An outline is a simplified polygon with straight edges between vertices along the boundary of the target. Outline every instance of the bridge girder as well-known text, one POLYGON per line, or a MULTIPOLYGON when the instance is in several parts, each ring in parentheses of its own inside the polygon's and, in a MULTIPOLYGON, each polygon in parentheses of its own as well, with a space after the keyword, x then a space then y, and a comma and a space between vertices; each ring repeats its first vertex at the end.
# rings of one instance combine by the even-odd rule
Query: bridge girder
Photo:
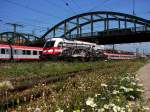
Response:
POLYGON ((39 39, 40 38, 31 34, 21 33, 16 32, 14 35, 14 32, 4 32, 0 33, 0 41, 2 42, 6 42, 7 43, 9 39, 11 39, 16 42, 12 42, 15 44, 24 44, 22 43, 27 42, 39 39))
POLYGON ((82 35, 83 27, 87 25, 90 25, 90 29, 91 35, 93 34, 94 30, 94 24, 97 22, 103 22, 104 26, 104 31, 106 31, 110 30, 111 21, 117 21, 118 23, 118 29, 121 29, 121 22, 123 22, 125 30, 126 29, 128 28, 127 22, 133 23, 135 31, 136 29, 137 24, 140 25, 142 25, 147 31, 147 28, 150 28, 150 21, 139 17, 127 14, 117 12, 101 11, 96 11, 98 12, 93 12, 85 13, 77 15, 74 16, 66 19, 62 21, 54 26, 42 36, 42 38, 46 39, 48 35, 51 33, 51 37, 48 37, 49 38, 53 37, 57 37, 56 32, 57 34, 57 31, 60 27, 64 30, 62 34, 58 37, 62 37, 66 38, 68 36, 66 35, 71 35, 72 32, 76 30, 77 31, 76 34, 81 36, 82 35), (70 28, 67 27, 72 24, 74 26, 70 28), (84 20, 86 21, 83 21, 84 20))

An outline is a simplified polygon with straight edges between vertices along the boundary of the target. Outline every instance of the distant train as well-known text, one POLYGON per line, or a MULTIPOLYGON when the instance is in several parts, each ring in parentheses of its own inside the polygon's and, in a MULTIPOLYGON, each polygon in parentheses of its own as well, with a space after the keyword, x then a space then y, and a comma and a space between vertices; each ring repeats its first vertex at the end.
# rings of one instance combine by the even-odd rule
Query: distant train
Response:
POLYGON ((40 60, 39 56, 42 54, 42 48, 38 47, 21 46, 11 45, 11 46, 9 45, 0 44, 0 60, 40 60))
POLYGON ((101 55, 99 55, 99 51, 102 49, 104 49, 104 46, 102 45, 98 45, 94 43, 85 42, 81 41, 73 40, 69 40, 62 38, 52 38, 48 40, 47 41, 44 46, 43 51, 43 53, 41 57, 43 59, 55 59, 53 58, 62 59, 75 59, 75 58, 88 60, 92 58, 97 58, 101 55))
POLYGON ((103 57, 105 57, 105 59, 108 59, 111 60, 109 59, 114 60, 125 60, 132 59, 136 59, 137 57, 136 53, 124 51, 116 50, 106 49, 108 50, 104 50, 103 53, 103 57))

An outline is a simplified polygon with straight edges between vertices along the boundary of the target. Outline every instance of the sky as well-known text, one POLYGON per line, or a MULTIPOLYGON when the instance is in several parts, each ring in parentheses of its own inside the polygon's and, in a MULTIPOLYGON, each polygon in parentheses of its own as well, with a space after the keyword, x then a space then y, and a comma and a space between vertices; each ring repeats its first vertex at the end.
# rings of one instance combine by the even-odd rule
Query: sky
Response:
MULTIPOLYGON (((134 13, 133 12, 133 1, 135 1, 135 8, 134 8, 136 16, 138 16, 150 20, 150 0, 0 0, 0 21, 1 19, 0 23, 0 32, 9 31, 13 31, 12 27, 6 24, 7 23, 15 23, 23 25, 23 27, 17 28, 17 32, 33 33, 38 36, 41 36, 50 28, 61 21, 75 15, 87 12, 94 11, 109 11, 120 12, 130 14, 134 13)), ((127 50, 134 51, 138 48, 142 51, 144 50, 146 52, 150 52, 150 43, 137 43, 135 44, 131 44, 115 45, 116 50, 117 49, 123 49, 127 50)))

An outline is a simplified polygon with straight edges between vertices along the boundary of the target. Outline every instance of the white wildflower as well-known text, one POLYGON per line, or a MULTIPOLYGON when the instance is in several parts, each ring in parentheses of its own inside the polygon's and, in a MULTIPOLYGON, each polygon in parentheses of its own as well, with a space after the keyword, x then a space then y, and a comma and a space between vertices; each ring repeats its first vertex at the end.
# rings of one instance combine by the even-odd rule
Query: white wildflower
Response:
POLYGON ((109 105, 105 104, 104 107, 105 109, 109 109, 109 105))
POLYGON ((112 103, 109 104, 110 107, 114 107, 116 105, 112 103))
POLYGON ((134 87, 136 84, 135 82, 131 82, 131 83, 134 87))
POLYGON ((140 81, 140 79, 138 78, 136 78, 136 81, 140 81))
POLYGON ((113 90, 113 92, 111 93, 115 95, 121 93, 119 91, 113 90))
POLYGON ((106 110, 103 108, 99 109, 98 108, 98 112, 104 112, 106 110))
POLYGON ((143 94, 144 90, 142 89, 138 89, 135 91, 140 92, 142 92, 143 94))
POLYGON ((9 81, 2 81, 4 82, 0 82, 0 89, 13 89, 14 88, 11 82, 9 81))
POLYGON ((137 86, 142 87, 143 87, 143 84, 137 84, 137 86))
POLYGON ((133 91, 133 88, 127 88, 128 92, 133 91))
POLYGON ((122 86, 120 86, 120 89, 125 90, 123 91, 128 92, 128 89, 126 87, 122 86))
POLYGON ((30 107, 28 107, 27 110, 29 112, 33 109, 30 107))
POLYGON ((97 97, 101 95, 102 94, 95 94, 95 97, 97 97))
POLYGON ((93 107, 93 108, 97 106, 95 102, 94 104, 94 98, 91 98, 89 97, 86 102, 86 105, 93 107))
POLYGON ((84 112, 85 110, 86 109, 81 109, 81 112, 84 112))
POLYGON ((64 110, 61 110, 59 107, 57 111, 54 112, 64 112, 64 110))
POLYGON ((37 107, 34 111, 35 112, 41 112, 41 109, 37 107))
POLYGON ((145 111, 149 111, 150 109, 149 107, 145 106, 143 106, 143 108, 145 111))
POLYGON ((113 112, 118 112, 116 106, 113 107, 113 112))
POLYGON ((79 110, 75 110, 72 112, 82 112, 79 110))
POLYGON ((130 78, 129 77, 126 77, 122 78, 122 80, 130 80, 130 78))
POLYGON ((106 97, 101 97, 101 100, 106 100, 106 97))
POLYGON ((101 87, 107 87, 108 85, 103 83, 102 82, 101 87))
POLYGON ((123 106, 120 110, 120 112, 126 112, 124 107, 123 106))
POLYGON ((130 98, 134 100, 136 98, 134 96, 130 96, 130 98))
POLYGON ((122 109, 118 106, 114 106, 113 109, 114 112, 120 112, 121 110, 122 109))

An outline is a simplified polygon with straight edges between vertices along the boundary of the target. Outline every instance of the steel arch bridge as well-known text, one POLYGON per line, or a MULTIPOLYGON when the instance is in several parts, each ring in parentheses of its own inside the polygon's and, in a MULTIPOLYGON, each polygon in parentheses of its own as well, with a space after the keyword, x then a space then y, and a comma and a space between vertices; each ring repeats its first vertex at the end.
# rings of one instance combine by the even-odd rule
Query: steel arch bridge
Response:
POLYGON ((8 43, 9 41, 13 41, 10 43, 17 45, 27 45, 31 42, 35 41, 39 39, 40 38, 31 34, 21 33, 19 33, 15 32, 17 33, 11 32, 2 32, 4 33, 0 33, 0 43, 8 43))
POLYGON ((125 43, 144 42, 150 41, 150 20, 148 20, 135 16, 127 14, 116 12, 102 11, 98 11, 96 12, 92 12, 80 14, 69 18, 62 21, 51 28, 41 37, 46 40, 47 38, 58 37, 72 39, 82 40, 91 42, 95 42, 99 44, 110 44, 125 43))

